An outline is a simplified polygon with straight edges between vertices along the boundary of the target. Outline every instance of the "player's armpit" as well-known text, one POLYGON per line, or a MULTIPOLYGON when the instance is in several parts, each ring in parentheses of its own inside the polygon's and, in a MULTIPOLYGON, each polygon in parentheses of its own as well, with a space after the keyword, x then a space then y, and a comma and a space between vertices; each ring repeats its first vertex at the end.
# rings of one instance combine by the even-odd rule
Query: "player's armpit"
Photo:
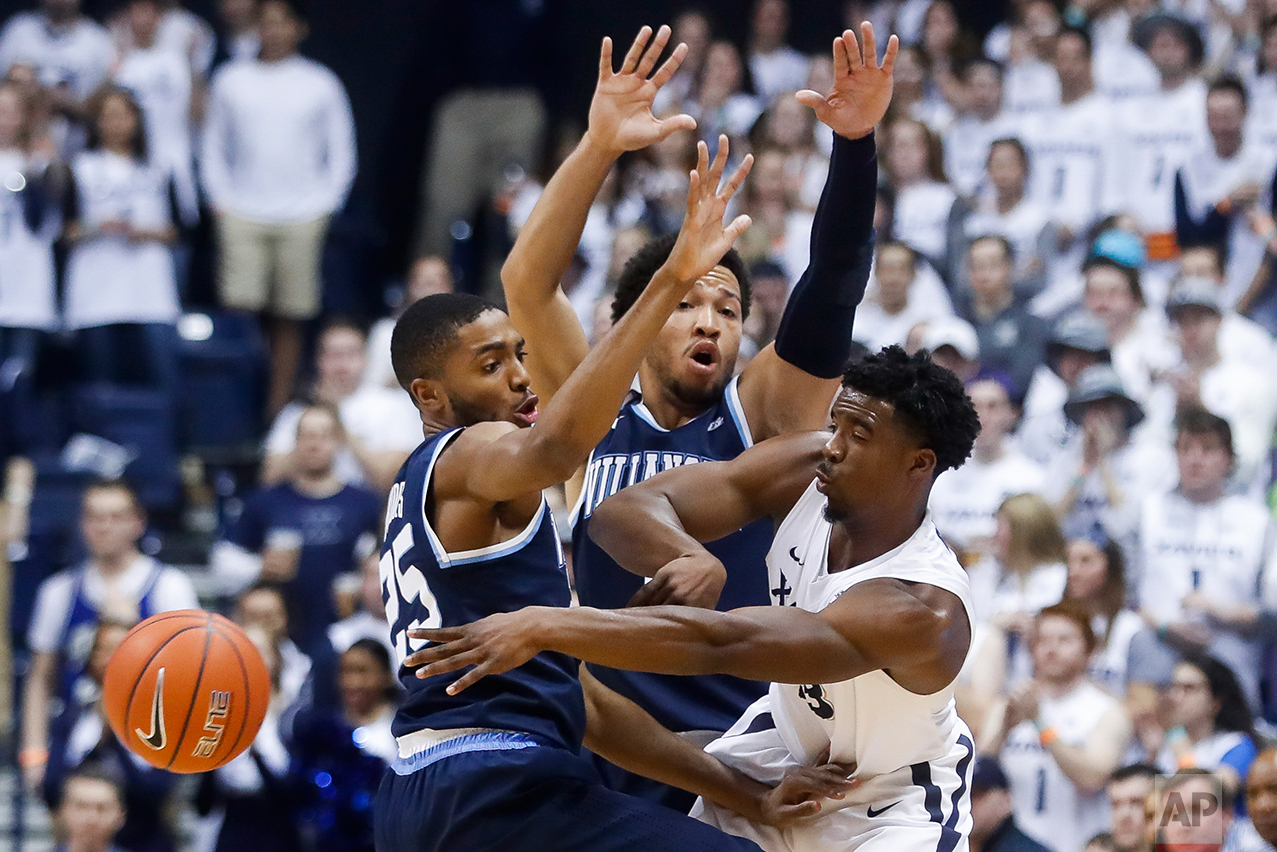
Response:
POLYGON ((740 399, 755 441, 763 441, 772 437, 796 432, 822 429, 827 424, 830 405, 840 386, 840 378, 827 379, 814 376, 780 357, 773 344, 768 344, 746 367, 738 383, 740 399))

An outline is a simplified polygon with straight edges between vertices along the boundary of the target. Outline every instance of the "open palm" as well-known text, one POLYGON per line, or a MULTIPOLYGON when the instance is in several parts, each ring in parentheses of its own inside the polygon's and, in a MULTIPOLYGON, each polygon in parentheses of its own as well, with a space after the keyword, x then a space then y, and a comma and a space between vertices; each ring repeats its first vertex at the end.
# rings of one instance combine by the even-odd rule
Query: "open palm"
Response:
POLYGON ((886 113, 893 92, 893 67, 898 48, 898 39, 894 34, 889 39, 882 63, 878 63, 875 35, 871 23, 865 22, 860 26, 864 44, 863 53, 854 33, 849 29, 833 41, 834 81, 832 90, 827 96, 811 90, 798 91, 796 99, 814 110, 819 120, 831 127, 838 134, 847 138, 857 138, 869 134, 886 113))
POLYGON ((590 106, 588 131, 596 142, 611 150, 624 151, 636 150, 658 142, 679 129, 694 129, 695 121, 690 115, 678 115, 660 121, 652 112, 652 105, 658 92, 674 75, 688 50, 683 43, 677 46, 670 57, 655 74, 649 77, 670 36, 670 27, 662 26, 653 40, 651 28, 645 26, 640 31, 625 57, 619 72, 613 72, 612 41, 605 37, 601 50, 598 83, 590 106))

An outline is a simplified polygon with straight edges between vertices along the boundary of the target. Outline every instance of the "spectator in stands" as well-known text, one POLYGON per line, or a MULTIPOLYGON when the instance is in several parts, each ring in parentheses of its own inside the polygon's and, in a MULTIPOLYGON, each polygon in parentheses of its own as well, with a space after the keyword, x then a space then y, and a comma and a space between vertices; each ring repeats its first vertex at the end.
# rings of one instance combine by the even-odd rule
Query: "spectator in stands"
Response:
POLYGON ((326 628, 337 620, 331 587, 335 578, 354 569, 375 546, 383 507, 377 494, 342 481, 335 469, 335 459, 343 440, 341 424, 336 410, 325 404, 306 405, 298 420, 293 470, 285 480, 257 491, 246 499, 242 514, 230 524, 210 561, 226 592, 235 593, 258 581, 280 584, 289 607, 289 633, 305 653, 312 655, 326 647, 326 628))
MULTIPOLYGON (((345 482, 367 486, 379 492, 387 490, 402 463, 422 439, 420 419, 401 390, 366 385, 363 380, 367 362, 367 340, 361 327, 347 320, 336 318, 329 321, 319 334, 316 358, 316 380, 310 398, 317 402, 336 407, 340 414, 344 435, 336 463, 336 474, 345 482)), ((276 418, 266 439, 261 481, 268 485, 284 480, 294 469, 296 460, 293 454, 298 424, 306 403, 294 402, 285 407, 276 418)))
POLYGON ((1167 775, 1186 768, 1200 768, 1214 773, 1232 794, 1244 790, 1249 768, 1257 753, 1257 739, 1253 719, 1236 677, 1226 664, 1208 655, 1189 654, 1174 667, 1168 692, 1168 722, 1171 726, 1156 756, 1156 765, 1167 775))
POLYGON ((1040 113, 1049 109, 1059 102, 1058 80, 1051 65, 1056 37, 1062 25, 1060 8, 1049 0, 1027 0, 1019 5, 1017 19, 1011 29, 1006 62, 1005 104, 1008 112, 1022 116, 1040 113))
POLYGON ((117 852, 116 838, 125 821, 126 813, 123 792, 120 782, 108 774, 91 770, 83 770, 68 778, 64 794, 54 814, 54 819, 58 842, 54 852, 117 852))
POLYGON ((1227 838, 1234 816, 1234 801, 1231 791, 1221 785, 1208 770, 1194 768, 1182 769, 1160 783, 1156 792, 1155 831, 1155 850, 1167 852, 1197 852, 1204 849, 1218 849, 1227 838))
POLYGON ((289 635, 288 609, 279 583, 259 582, 245 590, 235 601, 233 612, 235 622, 244 628, 261 630, 279 655, 278 690, 284 705, 290 705, 301 697, 305 686, 311 678, 313 663, 311 657, 301 651, 289 635))
POLYGON ((372 799, 387 767, 399 754, 391 728, 399 693, 389 652, 382 643, 372 639, 360 639, 340 655, 340 705, 336 711, 312 707, 300 711, 293 722, 289 746, 292 759, 291 771, 299 786, 299 820, 307 836, 308 848, 320 852, 353 852, 373 849, 372 799))
POLYGON ((780 151, 768 149, 756 154, 749 181, 743 187, 741 211, 751 217, 752 225, 739 241, 736 250, 747 264, 770 259, 784 269, 788 281, 796 282, 810 261, 810 234, 813 218, 812 212, 797 209, 797 193, 786 176, 786 158, 780 151))
POLYGON ((1112 835, 1117 852, 1153 852, 1153 812, 1151 799, 1158 773, 1156 768, 1148 764, 1129 764, 1114 771, 1108 783, 1108 795, 1111 812, 1112 835))
POLYGON ((70 246, 65 276, 65 325, 80 332, 84 373, 91 379, 154 384, 175 392, 174 329, 180 310, 171 246, 177 236, 171 191, 171 171, 158 167, 150 160, 141 110, 131 94, 123 89, 111 89, 98 101, 87 150, 74 158, 64 214, 64 238, 70 246))
POLYGON ((1045 321, 1029 312, 1026 301, 1017 297, 1012 287, 1013 249, 1006 237, 987 234, 972 241, 966 253, 970 279, 970 291, 960 291, 955 300, 956 312, 974 326, 980 341, 980 359, 983 367, 1007 373, 1012 385, 1012 399, 1018 405, 1023 402, 1032 374, 1044 361, 1048 330, 1045 321))
POLYGON ((947 0, 933 0, 927 6, 922 22, 922 30, 917 44, 925 56, 930 68, 932 80, 938 94, 951 106, 957 107, 963 104, 966 95, 957 74, 963 66, 979 54, 975 41, 964 28, 952 3, 947 0))
POLYGON ((948 218, 956 196, 944 173, 942 144, 939 137, 924 123, 915 119, 897 118, 887 125, 883 168, 895 193, 893 233, 895 238, 908 244, 940 271, 946 269, 946 233, 948 218))
MULTIPOLYGON (((179 0, 160 0, 157 4, 159 16, 157 22, 155 41, 160 48, 182 58, 193 81, 200 86, 206 79, 216 55, 216 36, 210 24, 197 14, 182 7, 179 0)), ((119 50, 124 54, 136 47, 135 34, 130 27, 126 5, 125 14, 110 22, 111 33, 119 50)))
POLYGON ((764 260, 755 263, 748 269, 751 282, 751 312, 742 325, 742 332, 752 341, 756 351, 760 351, 775 340, 788 296, 790 282, 784 270, 773 262, 764 260))
POLYGON ((42 792, 51 810, 57 811, 73 778, 83 771, 105 772, 118 782, 127 814, 117 836, 118 845, 129 852, 173 852, 177 845, 169 812, 178 778, 167 771, 153 767, 122 745, 108 725, 100 703, 102 682, 110 656, 134 624, 105 617, 98 623, 85 675, 65 711, 54 722, 50 729, 49 762, 42 792))
POLYGON ((934 280, 934 274, 919 258, 917 254, 908 244, 893 240, 880 240, 865 299, 858 308, 853 336, 873 352, 892 344, 904 345, 910 329, 917 325, 952 316, 953 312, 943 285, 936 281, 929 290, 923 278, 929 273, 934 280))
POLYGON ((970 842, 971 852, 1049 852, 1048 848, 1024 834, 1016 824, 1012 811, 1012 801, 1007 778, 995 756, 983 756, 976 759, 971 778, 971 802, 972 824, 970 842))
POLYGON ((1067 553, 1068 578, 1063 597, 1081 604, 1091 613, 1096 645, 1088 670, 1089 675, 1095 682, 1120 699, 1125 699, 1128 691, 1132 639, 1146 626, 1137 613, 1126 606, 1127 588, 1122 550, 1115 541, 1075 538, 1068 542, 1067 553))
POLYGON ((257 32, 256 9, 256 0, 219 0, 217 5, 218 17, 215 29, 214 67, 229 61, 256 59, 260 49, 260 39, 257 32))
MULTIPOLYGON (((817 120, 813 111, 806 108, 795 98, 786 96, 775 100, 761 115, 750 132, 751 147, 756 154, 764 150, 775 150, 784 155, 786 182, 799 210, 814 211, 820 198, 829 164, 829 155, 817 140, 817 128, 828 128, 817 120)), ((831 84, 814 90, 826 91, 831 84)), ((664 141, 653 147, 663 146, 664 141)))
POLYGON ((1066 444, 1048 462, 1045 495, 1055 505, 1067 537, 1114 538, 1131 553, 1143 499, 1168 486, 1169 455, 1158 444, 1135 440, 1131 432, 1144 418, 1143 409, 1129 396, 1112 365, 1100 364, 1082 370, 1063 410, 1076 429, 1066 444))
POLYGON ((1158 311, 1150 311, 1142 288, 1138 262, 1143 257, 1137 238, 1125 231, 1109 231, 1099 237, 1092 255, 1083 265, 1084 287, 1084 306, 1106 325, 1112 364, 1131 398, 1141 402, 1147 399, 1153 375, 1174 363, 1174 352, 1166 334, 1164 316, 1158 311), (1114 259, 1107 253, 1124 245, 1124 258, 1136 262, 1130 263, 1114 259))
POLYGON ((48 757, 49 720, 71 702, 75 682, 84 674, 99 620, 105 618, 120 619, 131 624, 160 612, 200 608, 191 581, 183 572, 163 566, 136 548, 147 520, 134 491, 124 482, 116 480, 96 482, 84 492, 79 528, 89 555, 84 563, 48 578, 40 585, 27 639, 32 656, 24 688, 21 763, 25 783, 34 790, 43 780, 48 757))
POLYGON ((341 208, 356 172, 354 125, 345 90, 332 71, 296 52, 308 29, 295 0, 263 0, 258 7, 258 26, 261 44, 257 59, 223 66, 212 80, 202 144, 201 177, 219 229, 219 294, 224 307, 258 313, 267 318, 272 362, 268 404, 270 412, 278 412, 291 396, 301 355, 301 322, 318 316, 321 306, 320 259, 331 215, 341 208))
POLYGON ((455 283, 451 269, 446 260, 437 256, 427 256, 416 259, 410 267, 401 300, 393 315, 377 321, 370 329, 368 335, 366 364, 361 385, 398 389, 390 358, 390 342, 395 322, 404 310, 425 296, 455 291, 455 283))
POLYGON ((653 104, 654 113, 660 115, 674 114, 685 110, 684 103, 694 103, 698 100, 701 75, 709 46, 713 39, 713 26, 706 10, 699 7, 690 7, 678 13, 672 24, 671 44, 687 44, 687 50, 683 62, 670 80, 659 92, 653 104))
POLYGON ((363 639, 375 639, 393 653, 385 607, 382 596, 382 583, 379 571, 379 552, 374 551, 364 558, 359 574, 360 582, 357 599, 357 610, 349 616, 329 626, 327 634, 333 649, 339 654, 344 652, 356 642, 363 639))
POLYGON ((1242 315, 1243 306, 1240 300, 1229 310, 1221 248, 1209 245, 1200 245, 1187 248, 1182 252, 1177 279, 1172 283, 1172 291, 1184 280, 1191 278, 1204 278, 1215 286, 1223 314, 1217 339, 1221 359, 1268 366, 1277 364, 1277 341, 1266 327, 1248 316, 1242 315))
POLYGON ((1045 471, 1040 466, 1020 453, 1007 439, 1015 424, 1018 412, 1011 401, 1006 377, 985 371, 966 384, 980 422, 980 431, 976 439, 972 455, 962 467, 942 473, 934 483, 929 500, 929 507, 937 527, 948 544, 956 550, 964 564, 971 565, 990 553, 997 526, 996 515, 999 508, 1014 494, 1040 491, 1045 471))
POLYGON ((1252 763, 1245 787, 1247 813, 1253 831, 1266 846, 1260 847, 1266 852, 1277 847, 1277 749, 1269 748, 1259 754, 1252 763))
POLYGON ((743 140, 767 104, 755 92, 739 50, 732 42, 720 39, 710 43, 702 70, 696 102, 683 103, 682 108, 697 120, 696 132, 698 137, 709 145, 712 153, 717 150, 717 141, 720 134, 727 134, 732 152, 742 152, 748 149, 743 140))
POLYGON ((1263 204, 1269 214, 1275 211, 1273 150, 1245 140, 1248 95, 1240 79, 1228 75, 1211 83, 1206 96, 1206 120, 1210 140, 1191 150, 1175 175, 1175 226, 1177 241, 1181 248, 1202 244, 1214 244, 1228 260, 1224 299, 1226 304, 1233 305, 1248 288, 1260 264, 1264 252, 1263 239, 1252 231, 1248 214, 1253 207, 1263 204))
POLYGON ((1044 609, 1037 617, 1032 645, 1033 679, 1012 690, 1007 699, 991 711, 979 743, 980 754, 999 754, 1010 782, 1014 817, 1026 834, 1060 852, 1074 852, 1108 824, 1108 803, 1103 792, 1131 737, 1131 723, 1120 703, 1086 676, 1088 660, 1095 644, 1089 613, 1074 603, 1062 602, 1044 609))
POLYGON ((911 119, 924 122, 933 132, 942 133, 954 120, 954 110, 938 92, 931 80, 929 61, 921 48, 913 45, 898 27, 897 34, 903 36, 894 71, 895 82, 892 102, 889 109, 889 123, 899 119, 911 119))
MULTIPOLYGON (((87 113, 86 102, 106 78, 108 70, 116 60, 115 50, 105 29, 81 13, 80 0, 40 0, 39 10, 14 14, 0 32, 0 73, 7 73, 16 64, 30 65, 35 69, 39 84, 47 93, 51 108, 57 113, 79 120, 87 113)), ((84 138, 77 135, 62 151, 67 154, 75 153, 84 138)))
POLYGON ((1143 503, 1139 531, 1140 605, 1147 622, 1155 627, 1159 641, 1149 647, 1144 681, 1166 683, 1178 651, 1204 651, 1226 663, 1237 677, 1252 710, 1258 710, 1261 642, 1253 633, 1262 611, 1274 608, 1273 583, 1262 582, 1273 555, 1273 520, 1265 505, 1257 499, 1228 491, 1229 473, 1235 463, 1232 432, 1227 421, 1202 409, 1186 409, 1177 416, 1175 447, 1179 476, 1178 486, 1167 493, 1151 495, 1143 503))
POLYGON ((937 364, 948 369, 964 382, 971 380, 979 371, 981 366, 979 341, 974 327, 959 317, 953 316, 932 320, 913 327, 906 345, 908 351, 926 350, 937 364), (917 346, 913 345, 915 337, 917 346))
POLYGON ((806 57, 786 42, 790 20, 789 0, 756 0, 752 10, 748 55, 748 62, 756 93, 767 104, 805 87, 809 64, 806 57))
POLYGON ((955 191, 961 196, 972 196, 983 186, 990 145, 994 140, 1014 136, 1017 122, 1003 111, 1003 67, 995 61, 981 58, 970 61, 960 69, 960 79, 967 92, 966 105, 944 135, 945 170, 955 191))
POLYGON ((1109 356, 1106 327, 1088 311, 1076 310, 1064 314, 1054 322, 1045 352, 1045 364, 1034 372, 1023 407, 1023 414, 1015 435, 1019 446, 1029 457, 1043 464, 1054 457, 1072 436, 1076 428, 1064 414, 1064 406, 1082 371, 1088 367, 1108 362, 1109 356))
POLYGON ((1244 81, 1251 100, 1248 131, 1252 133, 1256 143, 1270 150, 1277 145, 1277 112, 1273 112, 1277 104, 1277 15, 1269 9, 1259 24, 1258 47, 1251 62, 1240 62, 1244 81))

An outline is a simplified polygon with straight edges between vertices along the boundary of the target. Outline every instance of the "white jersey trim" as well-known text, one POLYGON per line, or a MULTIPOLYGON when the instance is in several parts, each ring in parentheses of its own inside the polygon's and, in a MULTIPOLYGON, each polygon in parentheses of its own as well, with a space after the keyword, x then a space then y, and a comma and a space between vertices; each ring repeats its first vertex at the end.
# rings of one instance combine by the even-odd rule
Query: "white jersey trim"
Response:
POLYGON ((729 383, 725 391, 725 399, 735 426, 746 450, 753 446, 752 435, 743 406, 740 401, 738 387, 739 377, 734 377, 729 383))

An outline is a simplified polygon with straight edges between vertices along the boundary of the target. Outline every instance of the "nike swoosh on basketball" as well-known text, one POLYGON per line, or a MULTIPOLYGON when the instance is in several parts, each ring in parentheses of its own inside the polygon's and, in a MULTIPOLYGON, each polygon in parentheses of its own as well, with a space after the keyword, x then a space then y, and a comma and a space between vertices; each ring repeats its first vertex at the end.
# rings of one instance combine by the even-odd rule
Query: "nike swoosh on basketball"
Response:
POLYGON ((163 686, 165 674, 165 670, 162 666, 158 672, 153 696, 152 705, 151 732, 145 733, 139 728, 135 728, 135 732, 149 748, 156 750, 162 750, 166 743, 166 735, 163 711, 163 686))
POLYGON ((879 816, 899 804, 901 800, 899 800, 876 810, 871 806, 868 807, 866 812, 867 816, 871 818, 879 816))

